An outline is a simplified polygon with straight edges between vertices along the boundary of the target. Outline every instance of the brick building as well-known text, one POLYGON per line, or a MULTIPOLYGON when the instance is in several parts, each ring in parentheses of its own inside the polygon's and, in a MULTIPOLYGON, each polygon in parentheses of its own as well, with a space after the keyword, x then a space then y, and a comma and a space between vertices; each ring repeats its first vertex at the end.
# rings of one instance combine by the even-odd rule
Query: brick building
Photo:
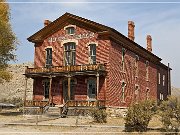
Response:
MULTIPOLYGON (((131 21, 128 22, 128 38, 114 29, 78 16, 68 13, 66 13, 52 22, 45 20, 43 28, 28 38, 28 41, 34 43, 35 52, 34 57, 34 68, 27 67, 25 73, 26 78, 33 78, 34 82, 33 87, 33 100, 37 102, 47 102, 52 105, 63 105, 70 101, 72 106, 86 106, 90 105, 110 107, 127 107, 130 103, 148 99, 162 100, 167 98, 167 95, 171 94, 170 87, 170 67, 161 63, 161 58, 160 58, 152 53, 152 40, 150 35, 147 36, 147 49, 145 49, 136 43, 134 41, 134 23, 131 21)), ((25 94, 25 100, 26 98, 26 92, 25 94)))

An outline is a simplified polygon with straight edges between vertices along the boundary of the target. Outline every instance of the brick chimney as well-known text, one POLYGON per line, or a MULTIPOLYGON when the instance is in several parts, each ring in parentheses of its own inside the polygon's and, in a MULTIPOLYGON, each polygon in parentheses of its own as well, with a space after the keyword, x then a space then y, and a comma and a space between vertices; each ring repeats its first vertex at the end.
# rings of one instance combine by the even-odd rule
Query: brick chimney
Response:
POLYGON ((133 41, 134 41, 135 37, 134 36, 134 28, 135 26, 133 21, 128 21, 128 38, 133 41))
POLYGON ((147 35, 147 39, 146 37, 147 43, 147 50, 150 52, 152 52, 152 39, 150 35, 147 35))
POLYGON ((52 22, 48 20, 44 20, 44 27, 45 27, 51 23, 52 22))

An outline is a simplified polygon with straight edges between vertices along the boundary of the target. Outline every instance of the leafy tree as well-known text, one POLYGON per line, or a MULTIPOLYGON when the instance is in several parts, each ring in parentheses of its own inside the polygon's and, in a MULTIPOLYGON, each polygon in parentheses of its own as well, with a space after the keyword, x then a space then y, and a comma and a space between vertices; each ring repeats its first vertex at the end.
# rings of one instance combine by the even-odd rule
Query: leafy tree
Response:
POLYGON ((8 3, 7 4, 5 0, 0 0, 1 4, 0 2, 0 82, 2 82, 4 80, 8 81, 10 80, 12 76, 11 75, 7 70, 8 64, 8 62, 12 60, 15 61, 16 59, 14 52, 16 50, 17 40, 15 35, 12 30, 10 22, 10 11, 8 3))
POLYGON ((161 117, 161 122, 163 123, 164 129, 165 131, 170 132, 178 132, 180 127, 180 100, 179 100, 175 97, 169 97, 167 101, 162 101, 162 102, 159 108, 160 112, 159 113, 161 117))
POLYGON ((145 100, 147 101, 142 101, 138 103, 134 104, 131 105, 128 109, 127 114, 125 118, 125 131, 129 132, 136 131, 140 132, 147 131, 147 129, 149 122, 152 118, 152 117, 155 113, 156 109, 157 109, 156 102, 151 100, 145 100))

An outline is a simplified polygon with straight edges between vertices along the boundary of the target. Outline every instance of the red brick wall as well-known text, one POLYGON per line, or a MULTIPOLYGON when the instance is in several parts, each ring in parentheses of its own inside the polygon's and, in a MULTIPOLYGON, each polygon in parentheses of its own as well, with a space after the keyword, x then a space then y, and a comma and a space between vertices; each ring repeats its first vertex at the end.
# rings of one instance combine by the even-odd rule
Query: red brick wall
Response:
MULTIPOLYGON (((75 85, 74 92, 74 99, 77 100, 86 100, 88 99, 87 94, 87 79, 90 77, 86 76, 75 76, 77 77, 73 77, 73 79, 77 79, 77 84, 75 85)), ((59 78, 57 77, 52 79, 52 91, 53 103, 58 104, 63 104, 63 84, 62 84, 64 79, 67 79, 65 78, 59 78)), ((34 97, 34 100, 43 100, 44 98, 44 91, 43 82, 43 78, 36 78, 34 82, 34 89, 33 93, 34 97)), ((98 100, 99 99, 105 100, 104 99, 104 94, 105 88, 104 77, 100 77, 99 90, 98 100)), ((95 75, 94 78, 96 78, 95 75)), ((92 75, 91 77, 93 77, 92 75)), ((46 79, 45 77, 44 79, 46 79)))
POLYGON ((156 99, 157 92, 157 83, 156 85, 157 76, 156 65, 151 62, 149 62, 149 80, 147 83, 146 78, 146 64, 145 66, 146 61, 145 59, 139 56, 138 67, 139 65, 139 74, 137 79, 135 79, 135 55, 137 55, 129 50, 126 50, 125 57, 125 72, 122 72, 121 68, 122 54, 122 45, 120 45, 114 42, 111 42, 111 47, 109 53, 110 53, 109 62, 109 66, 108 81, 108 88, 106 97, 107 97, 109 107, 110 106, 126 106, 128 105, 134 100, 135 84, 139 85, 139 91, 140 95, 139 100, 144 100, 146 97, 146 88, 148 87, 150 91, 150 97, 156 99), (125 102, 122 102, 122 88, 121 84, 123 80, 126 84, 125 93, 125 102))
MULTIPOLYGON (((97 34, 94 35, 96 36, 92 38, 88 38, 80 39, 79 38, 78 43, 76 46, 76 64, 79 65, 84 64, 88 64, 88 55, 89 57, 88 43, 92 42, 96 42, 98 43, 97 50, 97 62, 101 62, 103 63, 108 61, 108 53, 109 41, 107 40, 97 40, 97 34)), ((53 49, 52 55, 53 59, 53 66, 63 66, 64 64, 64 49, 62 45, 60 43, 56 42, 48 42, 48 38, 46 38, 43 43, 39 43, 35 45, 35 54, 34 63, 35 67, 44 67, 45 65, 45 59, 46 55, 45 48, 52 45, 53 49)), ((55 37, 62 36, 66 35, 64 29, 62 29, 49 36, 50 37, 55 37)), ((76 34, 81 34, 90 32, 90 31, 83 29, 77 26, 76 27, 76 34)))

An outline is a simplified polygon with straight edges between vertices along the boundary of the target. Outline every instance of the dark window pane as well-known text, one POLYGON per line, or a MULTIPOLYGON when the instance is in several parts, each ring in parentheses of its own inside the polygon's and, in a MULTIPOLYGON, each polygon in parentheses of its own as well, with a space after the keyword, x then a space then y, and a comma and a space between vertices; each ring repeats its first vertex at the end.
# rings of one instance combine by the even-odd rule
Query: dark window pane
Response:
POLYGON ((66 28, 67 35, 68 34, 74 34, 75 32, 75 31, 74 27, 70 27, 66 28))

